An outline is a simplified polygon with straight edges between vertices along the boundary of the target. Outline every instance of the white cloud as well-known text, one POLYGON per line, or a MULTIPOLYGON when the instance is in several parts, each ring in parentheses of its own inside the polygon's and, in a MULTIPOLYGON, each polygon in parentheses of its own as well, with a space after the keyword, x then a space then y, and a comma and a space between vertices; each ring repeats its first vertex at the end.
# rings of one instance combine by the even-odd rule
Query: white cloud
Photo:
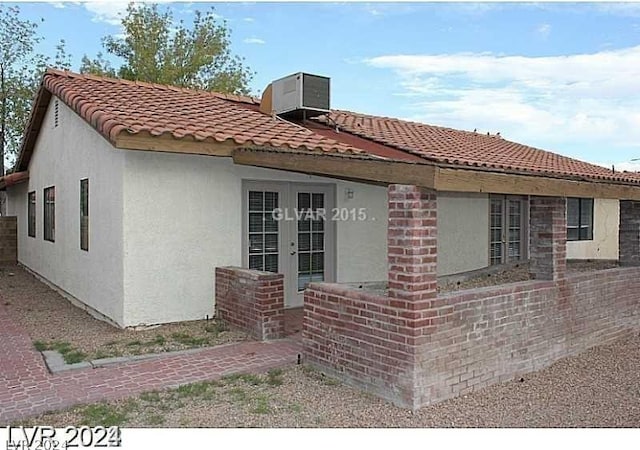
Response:
POLYGON ((243 21, 253 23, 251 22, 255 22, 255 19, 251 17, 247 17, 243 18, 243 21))
POLYGON ((640 46, 622 49, 602 51, 598 53, 543 57, 507 56, 488 53, 471 53, 428 55, 391 55, 375 57, 364 61, 372 67, 394 70, 398 76, 401 89, 398 94, 408 97, 412 114, 408 119, 466 129, 500 132, 506 138, 523 142, 552 144, 577 143, 600 144, 603 149, 624 148, 637 148, 640 153, 640 46))
POLYGON ((251 38, 246 38, 242 41, 245 43, 248 44, 255 44, 262 45, 266 43, 267 42, 262 39, 254 37, 249 37, 251 38))
POLYGON ((381 10, 371 5, 366 5, 366 7, 365 8, 368 13, 373 16, 379 16, 383 14, 381 10))
MULTIPOLYGON (((89 1, 81 2, 82 6, 88 11, 93 14, 92 21, 97 22, 103 22, 112 25, 121 25, 121 17, 125 15, 129 1, 127 0, 106 1, 98 0, 96 1, 89 1)), ((172 0, 154 0, 154 3, 158 3, 161 4, 170 2, 172 0)), ((182 11, 186 14, 189 10, 188 5, 190 4, 186 4, 182 11)), ((216 14, 216 19, 221 17, 216 14)))
POLYGON ((595 162, 595 164, 611 169, 613 167, 616 172, 628 171, 635 172, 640 172, 640 162, 636 161, 626 161, 624 162, 613 163, 611 162, 595 162))
POLYGON ((120 25, 121 21, 121 15, 126 12, 128 2, 124 1, 97 1, 93 2, 87 2, 82 4, 93 16, 92 20, 95 22, 104 22, 113 25, 120 25))
POLYGON ((595 9, 597 12, 626 17, 640 17, 640 3, 630 2, 600 2, 591 4, 591 7, 595 9))
POLYGON ((545 23, 540 25, 536 28, 536 31, 541 37, 545 39, 549 37, 552 28, 550 24, 545 23))

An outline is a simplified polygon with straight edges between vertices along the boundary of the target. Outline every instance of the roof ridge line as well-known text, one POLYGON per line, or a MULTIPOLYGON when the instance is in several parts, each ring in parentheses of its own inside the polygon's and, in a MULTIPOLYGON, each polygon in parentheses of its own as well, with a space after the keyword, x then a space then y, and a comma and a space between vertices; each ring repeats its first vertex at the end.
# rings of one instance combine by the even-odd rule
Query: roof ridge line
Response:
POLYGON ((62 70, 48 67, 43 75, 63 76, 70 78, 117 83, 129 85, 133 85, 155 89, 172 91, 177 92, 192 93, 200 95, 209 95, 220 99, 239 103, 256 104, 260 105, 260 100, 256 97, 246 95, 232 94, 189 88, 166 84, 148 82, 137 80, 128 80, 121 78, 117 78, 92 74, 83 74, 67 70, 62 70))

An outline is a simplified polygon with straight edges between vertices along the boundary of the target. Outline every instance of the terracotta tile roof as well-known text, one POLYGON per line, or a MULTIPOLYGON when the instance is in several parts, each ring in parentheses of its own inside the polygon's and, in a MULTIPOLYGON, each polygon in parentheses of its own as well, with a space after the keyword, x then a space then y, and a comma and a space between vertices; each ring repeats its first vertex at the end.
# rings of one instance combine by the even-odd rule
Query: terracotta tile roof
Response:
MULTIPOLYGON (((628 172, 613 172, 609 169, 493 136, 383 117, 373 116, 345 111, 334 111, 318 120, 330 126, 329 131, 337 124, 341 133, 330 132, 313 125, 301 126, 259 113, 259 102, 256 98, 191 90, 177 87, 99 77, 48 69, 42 82, 47 91, 60 98, 113 144, 120 134, 146 134, 201 141, 232 142, 240 147, 290 151, 308 151, 347 156, 370 157, 481 168, 510 172, 583 179, 596 179, 640 184, 640 177, 628 172)), ((20 158, 20 168, 25 169, 30 155, 27 149, 25 158, 20 158)))
POLYGON ((120 133, 136 134, 146 132, 153 136, 169 135, 177 139, 192 138, 197 141, 212 140, 219 142, 231 141, 240 146, 263 146, 279 148, 346 154, 367 154, 352 146, 325 137, 303 127, 262 114, 257 109, 260 100, 248 97, 191 90, 177 87, 107 78, 49 69, 44 76, 44 87, 63 101, 113 144, 120 133))
POLYGON ((640 177, 632 175, 628 172, 619 172, 613 173, 610 169, 503 139, 499 136, 482 134, 390 118, 366 115, 347 111, 333 111, 329 116, 329 120, 321 118, 323 122, 338 125, 339 129, 376 142, 403 150, 435 162, 456 165, 490 168, 508 171, 527 172, 539 174, 554 174, 562 176, 572 176, 620 181, 639 181, 640 177))

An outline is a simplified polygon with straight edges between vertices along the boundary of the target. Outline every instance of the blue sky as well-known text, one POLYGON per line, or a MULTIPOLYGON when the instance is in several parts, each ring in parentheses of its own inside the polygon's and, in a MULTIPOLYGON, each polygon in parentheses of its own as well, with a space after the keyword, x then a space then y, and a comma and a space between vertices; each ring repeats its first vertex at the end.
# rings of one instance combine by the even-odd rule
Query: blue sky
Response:
MULTIPOLYGON (((232 48, 257 73, 251 87, 258 96, 270 81, 300 70, 332 77, 332 107, 470 130, 500 132, 503 137, 596 163, 615 164, 617 168, 640 170, 640 164, 629 161, 640 156, 640 3, 565 4, 447 3, 162 3, 162 7, 172 8, 175 18, 188 22, 195 9, 205 9, 212 5, 232 30, 232 48)), ((101 36, 121 33, 118 16, 126 7, 126 2, 56 3, 21 3, 23 18, 45 18, 39 29, 45 40, 40 50, 51 54, 58 39, 65 39, 76 70, 83 54, 94 56, 101 48, 101 36)))

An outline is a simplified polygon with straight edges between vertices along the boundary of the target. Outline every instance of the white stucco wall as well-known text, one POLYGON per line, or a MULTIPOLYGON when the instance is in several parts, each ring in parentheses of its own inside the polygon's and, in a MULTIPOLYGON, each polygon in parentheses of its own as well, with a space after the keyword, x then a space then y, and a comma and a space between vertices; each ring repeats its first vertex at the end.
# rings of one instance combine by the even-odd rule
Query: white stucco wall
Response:
POLYGON ((122 170, 124 159, 121 151, 114 149, 110 144, 60 101, 59 106, 59 126, 54 128, 53 117, 54 97, 44 119, 29 167, 29 182, 8 188, 8 214, 18 216, 18 261, 23 264, 67 293, 120 324, 123 324, 122 253, 122 170), (84 178, 89 178, 90 239, 88 252, 80 249, 80 180, 84 178), (55 185, 55 242, 44 241, 43 189, 55 185), (27 193, 36 190, 36 238, 27 237, 27 193))
POLYGON ((366 208, 369 219, 365 233, 361 222, 339 222, 336 231, 337 258, 336 277, 338 282, 386 280, 386 225, 387 211, 386 188, 281 171, 234 165, 230 158, 168 154, 153 152, 127 151, 125 159, 124 254, 125 323, 129 325, 204 318, 207 314, 212 316, 214 308, 214 267, 242 264, 242 180, 266 180, 334 184, 336 191, 336 207, 366 208), (347 198, 346 189, 353 190, 353 198, 347 198))
POLYGON ((618 238, 619 216, 619 200, 613 199, 594 199, 594 219, 593 240, 583 241, 567 241, 567 259, 618 259, 618 238))
MULTIPOLYGON (((367 222, 350 221, 338 222, 336 228, 336 277, 338 282, 384 281, 387 276, 386 236, 387 218, 387 188, 281 171, 234 165, 229 158, 136 151, 127 151, 125 158, 124 197, 124 259, 125 323, 131 325, 203 318, 214 311, 214 267, 229 265, 242 265, 242 180, 251 180, 326 183, 335 185, 337 208, 366 208, 367 222), (348 190, 354 192, 349 199, 348 190)), ((456 194, 443 194, 439 200, 439 221, 447 231, 439 236, 442 242, 439 259, 443 274, 460 272, 486 266, 488 256, 488 207, 486 195, 465 196, 456 194), (468 242, 463 250, 459 249, 460 242, 468 242)))
POLYGON ((487 194, 440 192, 438 196, 438 275, 442 276, 469 271, 486 267, 489 262, 489 198, 487 194))

